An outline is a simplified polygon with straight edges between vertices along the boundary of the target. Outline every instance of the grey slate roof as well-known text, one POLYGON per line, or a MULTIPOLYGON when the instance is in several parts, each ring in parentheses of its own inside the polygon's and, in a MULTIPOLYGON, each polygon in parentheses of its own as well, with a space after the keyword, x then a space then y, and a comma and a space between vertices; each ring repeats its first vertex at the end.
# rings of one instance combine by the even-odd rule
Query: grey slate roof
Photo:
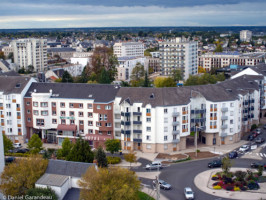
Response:
POLYGON ((266 76, 266 64, 260 64, 258 65, 249 67, 258 73, 263 75, 266 76))
POLYGON ((69 179, 69 176, 62 175, 52 174, 45 173, 41 178, 40 177, 36 183, 37 184, 51 186, 55 186, 59 187, 63 186, 65 182, 69 179))
POLYGON ((64 47, 66 48, 48 48, 47 51, 48 53, 53 52, 76 52, 76 50, 72 48, 64 47))
POLYGON ((21 93, 24 88, 30 80, 30 78, 29 77, 15 76, 0 76, 0 91, 3 91, 5 95, 6 94, 17 94, 21 93))
POLYGON ((63 175, 65 176, 80 177, 85 173, 88 168, 92 166, 96 166, 96 164, 90 163, 74 162, 70 161, 58 160, 49 160, 48 166, 45 173, 52 174, 63 175))
POLYGON ((94 99, 95 102, 109 102, 114 100, 117 93, 119 89, 117 86, 104 84, 96 84, 74 83, 33 83, 27 92, 25 96, 26 97, 31 97, 31 93, 35 91, 36 89, 36 93, 48 93, 51 89, 53 94, 58 94, 58 96, 54 96, 51 98, 56 98, 89 99, 94 99), (89 95, 93 95, 90 98, 89 95))
POLYGON ((0 73, 0 76, 20 76, 20 74, 12 70, 13 71, 4 72, 0 73))

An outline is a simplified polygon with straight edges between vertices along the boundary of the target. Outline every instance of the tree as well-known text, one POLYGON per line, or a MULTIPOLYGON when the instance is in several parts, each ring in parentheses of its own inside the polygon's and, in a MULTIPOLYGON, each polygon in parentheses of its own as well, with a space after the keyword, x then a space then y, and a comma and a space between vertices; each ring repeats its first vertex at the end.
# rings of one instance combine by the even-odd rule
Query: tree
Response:
POLYGON ((201 66, 199 66, 198 69, 198 73, 206 73, 206 70, 201 66))
POLYGON ((199 84, 199 80, 198 76, 189 75, 189 78, 186 80, 184 85, 187 86, 198 85, 199 84))
POLYGON ((130 170, 131 168, 131 163, 136 162, 137 158, 136 156, 136 152, 132 151, 131 150, 128 154, 124 154, 124 157, 126 161, 130 163, 130 170))
POLYGON ((73 82, 73 78, 72 77, 68 71, 64 71, 63 75, 62 76, 62 82, 72 83, 73 82))
POLYGON ((97 171, 94 167, 90 167, 83 176, 79 184, 81 188, 80 199, 87 200, 100 200, 98 199, 105 200, 137 200, 139 199, 137 195, 140 188, 140 182, 134 172, 130 171, 126 169, 117 167, 115 168, 99 168, 97 171))
POLYGON ((225 80, 225 76, 224 73, 218 73, 216 76, 217 81, 224 81, 225 80))
POLYGON ((88 141, 83 140, 82 138, 78 138, 75 144, 74 145, 71 149, 70 153, 67 155, 66 160, 70 161, 83 162, 92 163, 94 158, 93 151, 92 153, 91 148, 88 141))
POLYGON ((177 82, 181 80, 183 80, 183 75, 181 70, 179 69, 174 69, 176 70, 172 70, 172 76, 173 80, 177 82))
POLYGON ((28 65, 27 68, 27 73, 33 73, 34 71, 34 66, 32 65, 28 65))
POLYGON ((223 49, 220 43, 218 45, 217 43, 216 50, 215 48, 214 52, 223 52, 223 49))
POLYGON ((63 158, 68 157, 66 156, 70 153, 73 146, 73 145, 69 139, 70 138, 65 138, 62 143, 62 148, 58 150, 57 157, 59 158, 63 158))
POLYGON ((145 72, 144 83, 143 82, 143 87, 150 87, 150 81, 148 77, 148 74, 149 73, 145 72))
POLYGON ((144 52, 144 56, 152 57, 150 56, 152 56, 149 50, 145 50, 144 52))
POLYGON ((92 72, 92 69, 89 65, 89 64, 86 66, 85 66, 80 77, 78 78, 78 82, 83 83, 87 83, 89 80, 90 76, 92 72))
POLYGON ((95 158, 97 159, 97 163, 99 167, 107 167, 108 165, 106 155, 102 147, 100 146, 97 150, 95 154, 95 158))
POLYGON ((16 196, 20 195, 24 195, 28 189, 34 188, 34 186, 36 182, 44 173, 46 169, 48 164, 48 160, 43 159, 39 156, 33 156, 25 158, 21 159, 18 159, 14 162, 5 167, 0 179, 0 190, 6 195, 16 196))
POLYGON ((33 154, 39 153, 42 148, 43 143, 42 142, 40 138, 37 134, 33 134, 28 143, 28 147, 33 154))
POLYGON ((223 158, 222 161, 222 169, 225 174, 228 174, 230 170, 230 169, 232 166, 232 164, 230 158, 227 156, 223 158))
POLYGON ((128 82, 122 81, 121 82, 120 86, 123 87, 130 87, 130 84, 128 82))
POLYGON ((49 199, 54 200, 58 200, 58 198, 54 190, 53 191, 50 187, 46 188, 40 188, 36 187, 38 188, 32 188, 28 190, 27 189, 26 196, 30 198, 27 199, 37 199, 37 197, 40 197, 41 200, 41 197, 46 196, 44 197, 49 197, 49 199))
POLYGON ((3 139, 4 149, 4 153, 8 153, 8 151, 13 149, 13 144, 11 140, 4 134, 3 135, 3 139))
POLYGON ((8 59, 11 59, 12 62, 14 62, 14 56, 12 51, 10 54, 9 52, 8 59))
POLYGON ((154 86, 158 88, 161 87, 175 87, 176 85, 176 83, 173 78, 169 77, 168 78, 164 77, 156 77, 154 81, 154 86))
POLYGON ((3 59, 4 61, 5 57, 4 52, 0 51, 0 59, 3 59))
POLYGON ((110 76, 108 70, 107 72, 105 68, 102 68, 100 74, 99 73, 98 83, 105 84, 109 84, 113 81, 110 80, 110 76))
POLYGON ((121 144, 119 139, 108 139, 105 141, 106 149, 106 150, 110 152, 111 154, 115 154, 114 153, 119 151, 120 149, 121 151, 121 144))
POLYGON ((130 79, 134 81, 138 81, 143 77, 145 73, 144 67, 145 66, 141 65, 142 64, 138 62, 134 68, 133 69, 131 73, 130 79))

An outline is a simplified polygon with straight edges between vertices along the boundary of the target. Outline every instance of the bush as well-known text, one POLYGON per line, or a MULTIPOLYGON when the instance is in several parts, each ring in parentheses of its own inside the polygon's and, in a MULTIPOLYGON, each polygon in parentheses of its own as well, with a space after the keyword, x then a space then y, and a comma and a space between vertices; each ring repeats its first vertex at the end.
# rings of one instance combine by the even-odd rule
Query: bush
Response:
POLYGON ((252 131, 256 129, 258 127, 256 126, 258 125, 254 124, 252 125, 250 130, 252 131))
POLYGON ((198 154, 200 151, 198 148, 197 150, 196 150, 198 154))
POLYGON ((244 186, 243 186, 241 187, 240 188, 241 191, 246 191, 248 189, 244 186))
POLYGON ((256 190, 260 188, 258 184, 259 183, 254 182, 256 181, 251 180, 250 182, 249 180, 247 187, 251 190, 256 190))
POLYGON ((6 153, 5 156, 9 156, 18 157, 28 157, 32 154, 26 153, 6 153))
POLYGON ((212 187, 214 188, 212 189, 218 189, 216 190, 223 188, 221 186, 217 185, 212 187))
POLYGON ((234 191, 240 191, 240 188, 236 186, 234 187, 234 191))
POLYGON ((219 183, 220 182, 216 182, 212 184, 213 187, 218 185, 219 183))
POLYGON ((108 164, 117 164, 121 162, 121 158, 119 157, 112 157, 108 156, 107 158, 108 164))
POLYGON ((234 186, 228 185, 224 188, 228 191, 233 191, 234 190, 234 186))
POLYGON ((216 177, 212 177, 211 180, 218 180, 220 178, 216 177))

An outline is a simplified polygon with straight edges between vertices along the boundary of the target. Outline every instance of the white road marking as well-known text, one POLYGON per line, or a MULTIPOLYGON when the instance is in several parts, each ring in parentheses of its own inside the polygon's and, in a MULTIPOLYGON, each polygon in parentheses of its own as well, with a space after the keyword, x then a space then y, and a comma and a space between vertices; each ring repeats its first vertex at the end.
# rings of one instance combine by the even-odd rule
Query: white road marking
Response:
POLYGON ((263 157, 263 155, 264 154, 260 153, 260 156, 263 157))
POLYGON ((259 155, 259 153, 255 153, 257 154, 258 157, 259 155))
POLYGON ((265 158, 266 156, 265 152, 264 154, 263 154, 265 158))

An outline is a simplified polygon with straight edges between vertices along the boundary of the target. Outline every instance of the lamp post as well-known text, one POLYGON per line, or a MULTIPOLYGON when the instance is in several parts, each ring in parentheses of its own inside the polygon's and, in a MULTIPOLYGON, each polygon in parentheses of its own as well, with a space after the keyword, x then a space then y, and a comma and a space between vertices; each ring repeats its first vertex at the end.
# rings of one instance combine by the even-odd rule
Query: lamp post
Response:
POLYGON ((195 125, 195 131, 196 129, 195 134, 195 140, 194 138, 195 142, 195 157, 197 157, 197 134, 198 124, 195 125))

